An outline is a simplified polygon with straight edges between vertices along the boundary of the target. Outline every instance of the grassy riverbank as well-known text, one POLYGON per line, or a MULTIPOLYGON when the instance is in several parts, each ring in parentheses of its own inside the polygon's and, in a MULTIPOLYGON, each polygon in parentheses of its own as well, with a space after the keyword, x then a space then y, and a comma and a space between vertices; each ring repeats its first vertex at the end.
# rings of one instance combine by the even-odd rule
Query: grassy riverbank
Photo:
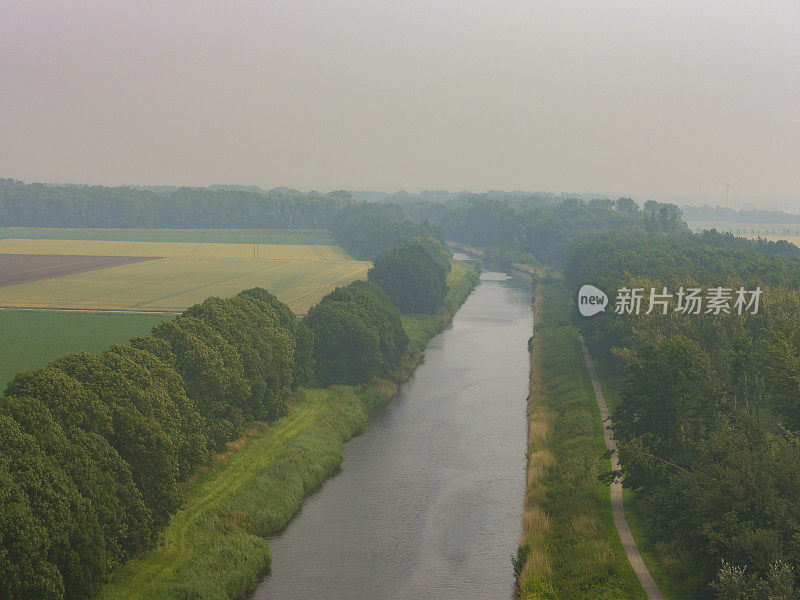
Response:
MULTIPOLYGON (((157 547, 142 557, 125 565, 103 592, 102 597, 108 600, 178 599, 228 600, 245 595, 263 575, 270 565, 269 547, 264 537, 282 530, 299 508, 304 497, 335 472, 342 459, 343 443, 366 427, 370 409, 388 401, 396 392, 396 382, 377 381, 359 386, 337 386, 321 389, 300 389, 287 415, 269 427, 254 424, 246 437, 231 445, 230 450, 186 487, 182 508, 173 516, 157 547)), ((436 315, 404 317, 403 323, 412 341, 403 370, 403 378, 420 362, 428 339, 445 328, 478 281, 474 270, 454 262, 448 282, 450 288, 445 303, 436 315)))
POLYGON ((520 596, 528 600, 572 598, 586 598, 624 600, 645 598, 644 593, 625 555, 611 516, 608 488, 600 484, 597 476, 610 470, 609 460, 603 458, 605 449, 598 410, 583 359, 577 331, 570 321, 568 293, 562 282, 538 283, 535 311, 535 335, 532 342, 531 381, 528 409, 529 428, 527 482, 523 519, 523 532, 516 562, 520 596))

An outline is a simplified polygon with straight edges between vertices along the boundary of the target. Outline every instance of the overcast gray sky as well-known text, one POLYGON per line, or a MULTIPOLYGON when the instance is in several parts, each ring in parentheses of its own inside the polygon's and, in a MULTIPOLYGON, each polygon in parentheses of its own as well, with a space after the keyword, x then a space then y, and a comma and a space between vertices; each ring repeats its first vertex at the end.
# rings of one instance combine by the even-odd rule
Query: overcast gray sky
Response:
POLYGON ((325 189, 522 189, 723 199, 723 179, 737 177, 736 200, 781 198, 793 206, 800 193, 800 1, 602 1, 505 2, 496 0, 240 1, 0 0, 0 175, 30 181, 188 185, 233 183, 325 189))

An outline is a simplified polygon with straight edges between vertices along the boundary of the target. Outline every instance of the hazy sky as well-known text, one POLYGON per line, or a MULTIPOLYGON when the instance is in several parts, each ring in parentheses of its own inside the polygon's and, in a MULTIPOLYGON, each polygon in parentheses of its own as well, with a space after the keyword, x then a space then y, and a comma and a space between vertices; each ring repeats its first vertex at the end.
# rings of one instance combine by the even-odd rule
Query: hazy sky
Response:
POLYGON ((718 201, 725 197, 722 179, 738 177, 735 202, 781 197, 791 206, 800 195, 800 4, 797 0, 581 1, 288 1, 16 1, 0 0, 0 175, 30 181, 188 185, 235 183, 322 189, 522 189, 644 195, 683 195, 718 201))

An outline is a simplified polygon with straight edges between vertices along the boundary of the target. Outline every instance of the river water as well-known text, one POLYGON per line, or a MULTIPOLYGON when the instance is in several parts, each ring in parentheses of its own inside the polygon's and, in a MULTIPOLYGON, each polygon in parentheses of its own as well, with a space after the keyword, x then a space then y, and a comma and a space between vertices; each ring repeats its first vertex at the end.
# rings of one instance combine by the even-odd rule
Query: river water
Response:
POLYGON ((366 432, 346 444, 341 473, 324 483, 321 489, 306 500, 301 511, 282 534, 271 538, 272 570, 252 594, 254 600, 465 599, 508 599, 513 597, 512 554, 516 552, 525 480, 526 421, 525 412, 529 369, 526 343, 533 330, 529 286, 526 282, 489 271, 453 319, 453 326, 429 342, 425 360, 400 390, 400 394, 384 408, 374 412, 366 432))

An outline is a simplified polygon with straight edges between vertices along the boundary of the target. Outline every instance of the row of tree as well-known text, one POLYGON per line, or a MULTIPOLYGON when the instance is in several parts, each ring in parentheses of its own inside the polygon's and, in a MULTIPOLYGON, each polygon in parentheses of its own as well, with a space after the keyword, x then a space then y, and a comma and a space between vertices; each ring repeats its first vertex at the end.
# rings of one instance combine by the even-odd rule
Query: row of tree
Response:
POLYGON ((0 226, 59 227, 162 228, 298 228, 329 229, 347 209, 356 205, 347 192, 333 192, 324 196, 315 193, 305 194, 284 188, 265 192, 247 189, 213 188, 177 188, 165 194, 133 187, 107 187, 103 186, 28 184, 13 179, 0 179, 0 226))
POLYGON ((252 289, 226 300, 211 298, 126 346, 116 346, 101 354, 73 354, 32 372, 19 374, 8 386, 0 402, 0 496, 0 596, 11 598, 91 598, 117 565, 146 549, 179 504, 178 486, 229 440, 240 435, 247 420, 271 420, 282 414, 293 391, 311 376, 313 344, 311 331, 273 296, 262 289, 252 289))
MULTIPOLYGON (((409 343, 399 311, 385 291, 424 296, 430 292, 426 278, 383 270, 378 282, 358 281, 329 293, 302 321, 274 296, 261 288, 248 289, 229 299, 210 298, 125 346, 118 345, 101 354, 72 354, 35 371, 16 376, 0 399, 0 598, 79 599, 92 598, 118 565, 147 549, 179 505, 178 486, 254 420, 272 421, 284 414, 293 392, 302 384, 358 384, 376 377, 394 377, 400 370, 409 343)), ((449 256, 435 239, 420 238, 399 241, 381 260, 408 259, 439 283, 436 300, 423 307, 433 313, 442 302, 449 256)))
POLYGON ((338 289, 323 298, 318 305, 310 309, 304 321, 313 333, 316 339, 314 356, 317 376, 321 383, 347 382, 352 383, 364 381, 375 376, 394 376, 401 366, 409 341, 401 322, 401 314, 435 313, 442 304, 447 293, 447 277, 451 268, 450 255, 438 241, 429 237, 399 238, 390 248, 379 254, 368 274, 369 281, 359 281, 338 289))

